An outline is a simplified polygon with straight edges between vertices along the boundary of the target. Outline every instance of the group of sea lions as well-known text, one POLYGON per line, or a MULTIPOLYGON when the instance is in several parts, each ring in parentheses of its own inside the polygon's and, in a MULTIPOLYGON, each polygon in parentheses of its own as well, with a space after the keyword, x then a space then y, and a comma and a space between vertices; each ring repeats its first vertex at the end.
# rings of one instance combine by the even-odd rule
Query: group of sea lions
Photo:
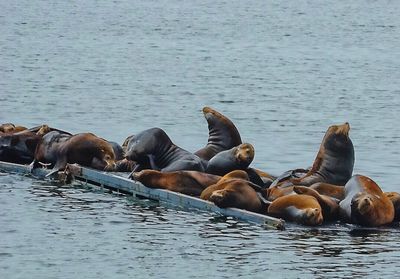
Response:
POLYGON ((53 168, 49 175, 66 168, 67 164, 76 164, 105 171, 128 172, 131 179, 138 181, 148 187, 165 189, 201 198, 212 202, 221 207, 235 207, 280 218, 301 224, 313 226, 326 222, 340 220, 365 226, 376 226, 387 225, 400 220, 400 194, 395 192, 385 192, 371 179, 365 176, 352 174, 355 160, 353 143, 349 137, 350 125, 346 123, 329 127, 323 139, 316 157, 311 168, 290 170, 277 177, 260 170, 249 167, 254 158, 255 152, 254 147, 249 143, 243 143, 239 132, 231 120, 210 107, 204 107, 203 112, 208 123, 209 135, 206 146, 193 153, 175 145, 166 132, 159 128, 151 128, 127 137, 121 147, 118 143, 108 141, 91 133, 72 134, 46 125, 37 126, 29 129, 9 123, 0 125, 0 160, 22 164, 29 164, 32 169, 40 167, 53 168))

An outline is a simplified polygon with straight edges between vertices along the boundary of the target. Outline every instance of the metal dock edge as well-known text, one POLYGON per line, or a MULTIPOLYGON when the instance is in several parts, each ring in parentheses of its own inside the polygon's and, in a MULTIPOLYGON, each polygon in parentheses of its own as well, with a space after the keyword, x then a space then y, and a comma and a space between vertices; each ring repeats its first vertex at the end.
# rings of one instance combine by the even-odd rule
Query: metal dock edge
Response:
MULTIPOLYGON (((74 165, 68 166, 76 179, 85 181, 92 184, 127 194, 159 201, 178 206, 186 210, 191 209, 197 209, 204 211, 211 212, 236 218, 246 222, 258 224, 264 227, 282 230, 285 228, 285 222, 281 219, 279 219, 269 216, 235 208, 221 208, 210 202, 194 197, 166 190, 149 188, 137 182, 131 180, 111 173, 99 171, 74 165)), ((29 174, 39 178, 43 178, 51 171, 43 169, 35 169, 32 174, 28 166, 4 162, 0 162, 0 171, 23 174, 29 174)))

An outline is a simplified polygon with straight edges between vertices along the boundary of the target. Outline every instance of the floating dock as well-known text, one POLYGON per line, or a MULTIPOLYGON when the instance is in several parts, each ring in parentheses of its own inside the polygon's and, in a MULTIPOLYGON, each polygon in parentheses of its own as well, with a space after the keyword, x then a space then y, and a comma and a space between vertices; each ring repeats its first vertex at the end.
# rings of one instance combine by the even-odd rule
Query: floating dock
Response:
MULTIPOLYGON (((68 165, 68 172, 77 180, 84 181, 91 184, 129 195, 158 201, 180 207, 185 210, 196 209, 221 215, 233 217, 246 222, 260 225, 266 228, 284 230, 285 226, 285 222, 281 219, 240 209, 234 208, 221 208, 210 202, 194 197, 183 194, 162 189, 155 189, 149 188, 140 183, 121 176, 114 173, 104 172, 88 168, 75 165, 68 165)), ((11 173, 15 173, 27 175, 42 179, 46 177, 50 170, 44 169, 36 169, 31 173, 29 166, 4 162, 0 161, 0 171, 11 173)), ((64 181, 66 178, 61 171, 55 178, 64 181)))

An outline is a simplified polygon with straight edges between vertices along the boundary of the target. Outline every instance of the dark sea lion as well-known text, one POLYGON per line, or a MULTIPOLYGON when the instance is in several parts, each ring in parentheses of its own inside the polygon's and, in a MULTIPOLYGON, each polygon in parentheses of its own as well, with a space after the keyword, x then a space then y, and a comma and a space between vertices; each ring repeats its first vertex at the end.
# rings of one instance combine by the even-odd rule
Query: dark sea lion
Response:
POLYGON ((355 175, 345 184, 345 198, 339 203, 341 215, 345 221, 366 226, 379 226, 391 223, 394 219, 394 215, 395 215, 393 203, 382 191, 380 187, 371 179, 365 176, 359 175, 355 175))
POLYGON ((224 208, 229 207, 233 207, 260 213, 265 211, 265 207, 262 201, 248 179, 246 172, 242 171, 235 171, 230 173, 222 178, 215 184, 208 187, 202 192, 200 198, 214 202, 218 206, 224 208))
POLYGON ((206 162, 197 156, 181 148, 174 144, 166 133, 161 128, 151 128, 131 137, 128 141, 125 157, 130 160, 134 161, 138 163, 138 168, 142 164, 150 165, 150 168, 154 170, 159 170, 163 172, 169 172, 181 170, 186 170, 205 171, 206 162))
POLYGON ((51 164, 53 167, 53 173, 65 168, 67 164, 71 164, 76 163, 80 165, 101 170, 115 170, 115 155, 112 146, 105 140, 98 137, 91 133, 82 133, 71 136, 55 131, 51 132, 46 134, 38 145, 35 154, 35 161, 32 166, 36 167, 37 166, 36 162, 47 163, 51 164))
POLYGON ((210 159, 207 165, 206 172, 209 173, 222 176, 232 171, 237 170, 243 170, 247 169, 251 162, 253 161, 255 153, 254 148, 250 143, 244 143, 239 145, 228 150, 222 151, 220 152, 210 159))
POLYGON ((350 126, 347 122, 341 125, 333 125, 329 127, 323 139, 318 153, 311 169, 303 177, 291 179, 292 184, 308 186, 318 182, 323 182, 338 185, 345 185, 352 175, 355 157, 354 154, 354 148, 351 140, 349 137, 350 126))
POLYGON ((314 226, 322 224, 323 220, 322 209, 319 203, 316 198, 308 195, 299 195, 289 195, 278 198, 271 203, 268 207, 267 213, 272 216, 286 220, 310 226, 314 226))
POLYGON ((323 219, 327 221, 331 221, 339 219, 339 200, 336 199, 329 196, 324 195, 320 194, 315 190, 310 187, 302 186, 293 186, 293 191, 298 194, 308 195, 313 197, 316 198, 320 205, 322 209, 322 211, 323 219))
POLYGON ((41 139, 42 138, 34 133, 28 132, 22 133, 8 134, 0 136, 0 160, 8 162, 22 164, 26 164, 32 162, 37 144, 38 144, 41 139))
POLYGON ((195 152, 194 154, 205 160, 209 160, 221 151, 228 150, 242 143, 240 135, 237 129, 233 123, 225 116, 213 109, 209 107, 204 107, 203 110, 204 115, 208 123, 209 134, 208 141, 207 145, 203 148, 195 152))
POLYGON ((124 152, 122 146, 117 143, 118 142, 109 141, 107 142, 112 146, 114 153, 116 162, 124 159, 124 152))
POLYGON ((395 216, 393 221, 400 221, 400 194, 396 192, 385 192, 384 194, 392 201, 394 208, 395 212, 395 216))
POLYGON ((203 190, 209 186, 216 183, 220 180, 220 176, 213 175, 201 172, 193 171, 185 171, 163 172, 158 171, 154 170, 142 170, 142 171, 133 173, 132 178, 137 181, 150 188, 157 188, 164 189, 189 195, 199 197, 203 190))

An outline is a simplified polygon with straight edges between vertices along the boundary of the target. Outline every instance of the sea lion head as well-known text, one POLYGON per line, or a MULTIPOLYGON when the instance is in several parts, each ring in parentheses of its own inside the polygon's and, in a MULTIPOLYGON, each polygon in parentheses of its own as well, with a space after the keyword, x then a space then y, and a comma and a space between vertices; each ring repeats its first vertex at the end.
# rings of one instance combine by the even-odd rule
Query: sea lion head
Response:
POLYGON ((354 148, 352 142, 349 137, 350 126, 348 122, 340 125, 333 125, 329 127, 327 131, 323 140, 323 147, 327 150, 337 153, 344 153, 354 157, 354 148))
POLYGON ((11 123, 5 123, 1 125, 0 126, 0 132, 7 133, 13 132, 15 129, 15 125, 11 123))
POLYGON ((36 133, 37 135, 42 136, 43 136, 51 131, 51 129, 48 125, 44 124, 45 125, 42 125, 38 131, 36 133))
POLYGON ((384 201, 388 198, 384 195, 380 195, 363 192, 359 192, 352 198, 351 205, 351 221, 358 224, 368 226, 377 226, 385 224, 392 222, 395 216, 394 207, 391 201, 384 201))
POLYGON ((255 151, 253 146, 251 144, 247 143, 243 143, 238 146, 237 147, 235 151, 235 156, 236 160, 239 164, 241 166, 244 168, 247 168, 253 160, 255 155, 255 151))
POLYGON ((107 171, 112 171, 116 169, 115 155, 113 149, 109 143, 105 141, 105 143, 101 145, 98 153, 93 157, 91 166, 99 169, 103 169, 107 171))
POLYGON ((301 215, 301 220, 299 220, 299 222, 305 225, 313 226, 322 224, 323 223, 323 219, 322 210, 318 208, 307 208, 303 210, 304 212, 302 216, 301 215))

